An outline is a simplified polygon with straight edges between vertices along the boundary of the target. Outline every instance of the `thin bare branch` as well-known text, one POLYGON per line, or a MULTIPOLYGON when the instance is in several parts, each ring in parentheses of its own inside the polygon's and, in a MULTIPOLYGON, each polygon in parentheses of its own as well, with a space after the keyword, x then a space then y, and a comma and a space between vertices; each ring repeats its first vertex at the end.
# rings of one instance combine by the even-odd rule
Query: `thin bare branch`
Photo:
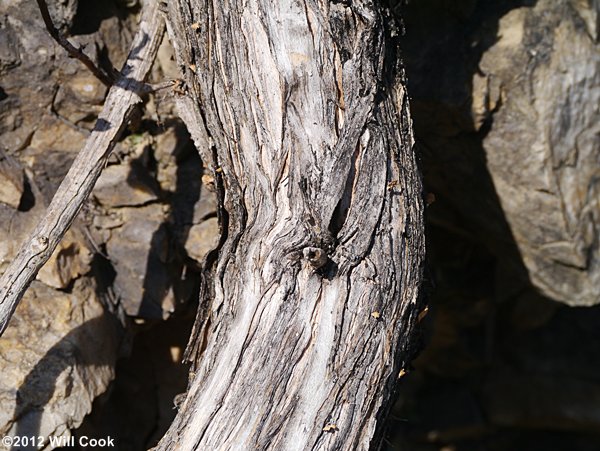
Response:
POLYGON ((145 91, 144 80, 148 73, 154 60, 163 36, 164 26, 163 16, 158 12, 157 2, 148 2, 146 6, 123 73, 110 90, 106 102, 93 130, 55 195, 46 213, 6 270, 0 279, 0 335, 4 332, 10 318, 23 294, 41 267, 45 264, 72 223, 94 186, 122 130, 127 123, 135 105, 141 101, 140 93, 145 91))
POLYGON ((108 74, 99 68, 84 52, 82 47, 77 48, 64 37, 54 25, 45 0, 36 0, 46 27, 49 33, 57 43, 63 47, 68 52, 70 56, 80 61, 105 85, 109 87, 115 83, 118 72, 115 68, 111 68, 111 73, 108 74))

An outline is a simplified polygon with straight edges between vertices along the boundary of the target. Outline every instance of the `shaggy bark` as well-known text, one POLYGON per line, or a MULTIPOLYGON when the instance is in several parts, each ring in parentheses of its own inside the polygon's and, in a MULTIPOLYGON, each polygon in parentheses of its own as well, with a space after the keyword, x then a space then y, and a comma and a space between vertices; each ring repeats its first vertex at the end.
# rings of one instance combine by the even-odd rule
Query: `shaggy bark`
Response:
POLYGON ((306 0, 273 2, 263 0, 208 2, 197 0, 173 0, 168 3, 168 27, 187 92, 178 99, 181 114, 206 162, 212 169, 220 200, 221 243, 207 258, 202 304, 187 356, 196 364, 188 393, 177 418, 157 449, 286 449, 368 449, 378 437, 396 379, 410 357, 410 339, 415 325, 424 251, 421 185, 413 151, 412 128, 395 41, 396 31, 382 10, 368 1, 345 3, 306 0))

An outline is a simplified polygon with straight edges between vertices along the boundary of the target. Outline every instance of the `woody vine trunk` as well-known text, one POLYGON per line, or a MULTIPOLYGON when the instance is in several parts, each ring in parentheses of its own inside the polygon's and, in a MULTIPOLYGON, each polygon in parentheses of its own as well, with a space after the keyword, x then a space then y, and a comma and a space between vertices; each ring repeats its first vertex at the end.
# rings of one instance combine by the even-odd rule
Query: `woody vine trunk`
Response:
POLYGON ((187 396, 173 425, 157 448, 163 450, 329 449, 342 450, 368 449, 381 438, 382 425, 400 369, 407 363, 416 318, 424 253, 423 208, 406 93, 397 53, 396 30, 382 8, 370 1, 334 2, 311 0, 226 0, 218 2, 199 0, 169 0, 167 17, 168 29, 184 78, 178 108, 201 154, 212 171, 220 201, 221 242, 207 258, 200 312, 187 356, 195 363, 187 396))

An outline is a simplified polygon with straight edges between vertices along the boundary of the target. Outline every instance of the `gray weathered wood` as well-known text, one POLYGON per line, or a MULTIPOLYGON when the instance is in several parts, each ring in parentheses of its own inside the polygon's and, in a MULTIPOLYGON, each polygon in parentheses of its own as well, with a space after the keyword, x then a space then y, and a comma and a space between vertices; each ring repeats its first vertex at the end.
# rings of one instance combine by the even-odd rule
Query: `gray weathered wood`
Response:
POLYGON ((188 353, 195 366, 189 392, 174 423, 157 448, 161 450, 250 450, 367 449, 378 439, 398 373, 410 357, 410 340, 415 323, 424 252, 423 212, 420 180, 413 150, 412 126, 392 28, 381 9, 370 1, 336 2, 309 0, 226 0, 218 3, 199 0, 170 0, 167 26, 186 85, 187 95, 179 98, 179 111, 205 160, 212 169, 220 197, 222 237, 218 252, 209 255, 199 317, 188 353))
POLYGON ((164 22, 158 10, 157 2, 148 2, 142 18, 127 61, 122 71, 122 75, 109 92, 103 109, 91 134, 56 193, 46 213, 0 279, 0 335, 7 328, 8 322, 24 292, 39 270, 49 258, 89 195, 134 107, 141 100, 139 93, 145 89, 144 80, 153 62, 163 34, 164 22))

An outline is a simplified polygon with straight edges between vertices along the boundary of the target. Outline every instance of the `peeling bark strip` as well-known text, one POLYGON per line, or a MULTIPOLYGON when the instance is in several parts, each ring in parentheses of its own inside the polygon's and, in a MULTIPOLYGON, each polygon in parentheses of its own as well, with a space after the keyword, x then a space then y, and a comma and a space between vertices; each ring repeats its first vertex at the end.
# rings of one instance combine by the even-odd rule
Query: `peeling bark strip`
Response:
POLYGON ((154 60, 164 32, 164 24, 156 3, 151 1, 144 12, 128 58, 119 78, 109 92, 105 104, 93 130, 56 193, 45 215, 6 270, 0 279, 0 335, 4 332, 13 313, 23 294, 40 269, 45 264, 68 229, 92 190, 122 130, 126 126, 135 105, 142 101, 138 94, 147 89, 143 82, 154 60))
POLYGON ((216 181, 223 187, 221 221, 223 237, 202 302, 204 314, 199 316, 190 349, 196 350, 196 374, 179 415, 157 449, 206 450, 345 450, 368 449, 379 437, 397 375, 409 357, 424 253, 421 184, 413 152, 412 128, 390 23, 383 10, 368 0, 341 3, 313 0, 227 0, 216 2, 201 0, 169 0, 168 28, 189 94, 179 100, 180 111, 205 161, 211 163, 216 181))

